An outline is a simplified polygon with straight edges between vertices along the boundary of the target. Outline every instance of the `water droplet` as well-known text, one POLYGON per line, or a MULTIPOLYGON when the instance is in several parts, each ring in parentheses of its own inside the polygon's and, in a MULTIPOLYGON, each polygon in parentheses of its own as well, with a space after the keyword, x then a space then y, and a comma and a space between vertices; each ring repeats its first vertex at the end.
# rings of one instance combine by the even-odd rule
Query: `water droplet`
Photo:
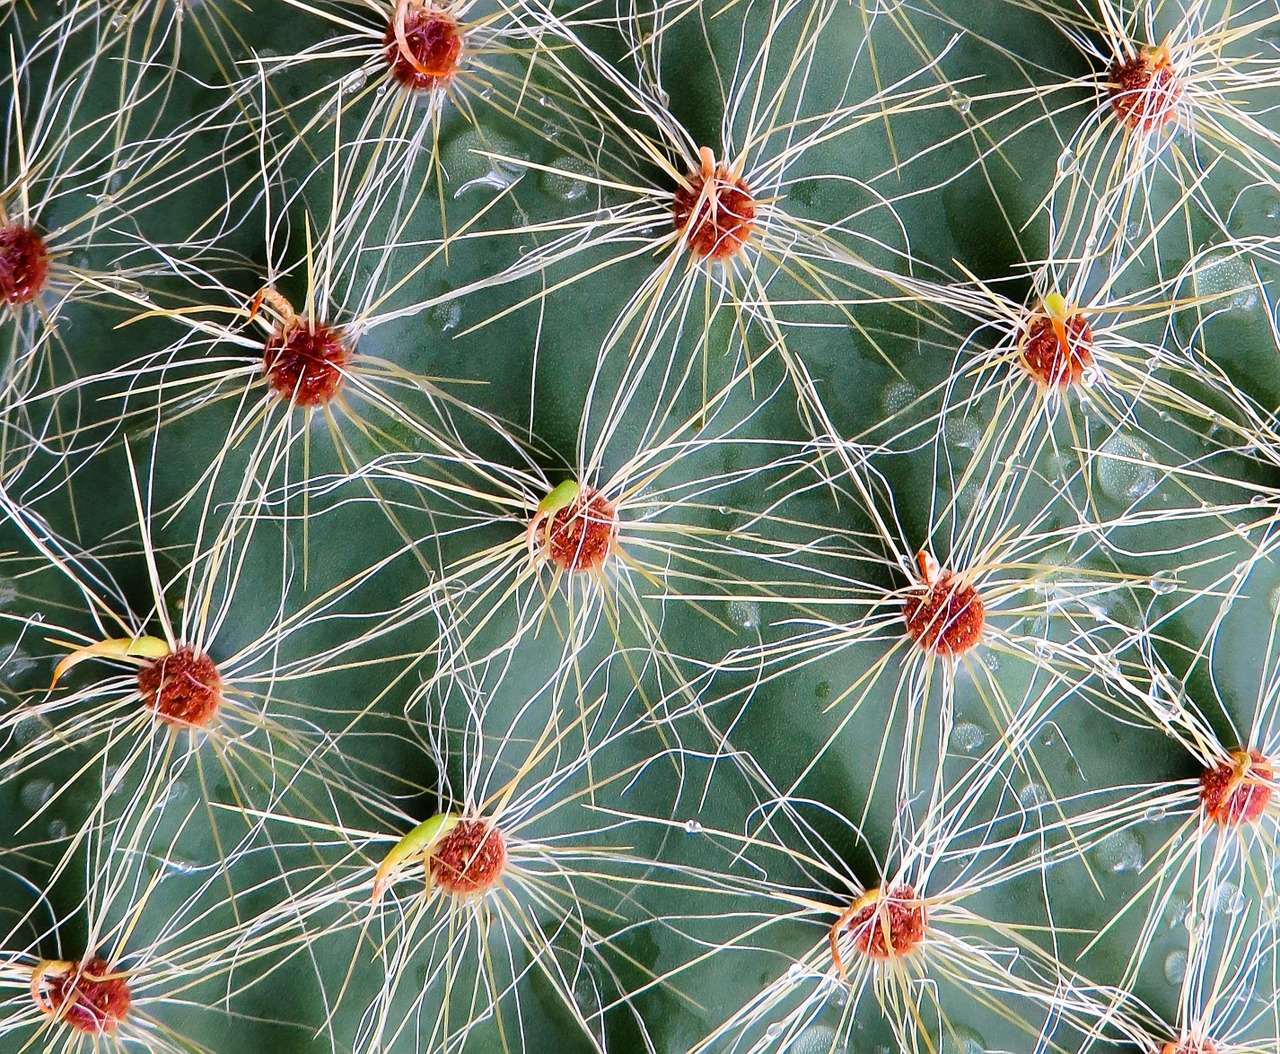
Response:
POLYGON ((1099 488, 1110 498, 1120 501, 1131 501, 1144 497, 1154 489, 1158 481, 1158 475, 1149 451, 1143 443, 1129 436, 1117 435, 1108 439, 1099 450, 1095 466, 1096 476, 1099 488))
POLYGON ((1221 882, 1215 891, 1214 904, 1214 910, 1224 915, 1236 915, 1241 913, 1247 905, 1246 899, 1240 888, 1230 881, 1221 882))
POLYGON ((1057 165, 1059 172, 1066 174, 1078 170, 1078 160, 1074 151, 1068 147, 1058 156, 1057 165))
POLYGON ((1175 950, 1167 955, 1164 962, 1164 974, 1169 983, 1175 985, 1180 985, 1186 972, 1187 958, 1185 951, 1175 950))
POLYGON ((881 406, 886 414, 893 415, 907 408, 918 398, 920 393, 916 387, 908 382, 901 380, 895 380, 887 384, 881 396, 881 406))
POLYGON ((461 319, 461 306, 456 300, 434 305, 427 313, 430 323, 443 332, 447 332, 457 327, 461 319))
POLYGON ((1171 570, 1162 570, 1151 576, 1148 587, 1157 595, 1167 595, 1172 593, 1181 585, 1177 573, 1171 570))
POLYGON ((782 1034, 783 1026, 779 1023, 773 1023, 768 1026, 765 1033, 766 1040, 771 1041, 776 1039, 782 1034))
POLYGON ((1018 793, 1019 800, 1024 807, 1030 809, 1042 806, 1051 801, 1051 796, 1044 786, 1036 782, 1030 782, 1018 793))
POLYGON ((65 838, 68 833, 68 825, 63 819, 55 819, 50 821, 47 828, 48 836, 51 840, 59 840, 65 838))
MULTIPOLYGON (((573 987, 573 997, 582 1021, 594 1023, 597 1029, 603 1028, 603 1010, 601 996, 601 974, 592 963, 585 963, 578 971, 573 987)), ((606 1049, 608 1044, 605 1036, 597 1030, 593 1035, 594 1045, 597 1049, 606 1049)))
POLYGON ((793 984, 797 983, 805 975, 805 968, 800 962, 793 962, 789 967, 787 973, 787 980, 793 984))
POLYGON ((12 735, 16 746, 26 746, 33 742, 46 731, 46 723, 39 716, 30 716, 24 718, 15 724, 12 735))
POLYGON ((731 600, 726 605, 726 610, 729 621, 742 629, 749 630, 757 629, 760 624, 760 611, 759 606, 755 601, 741 600, 731 600))
POLYGON ((19 799, 24 807, 34 812, 43 806, 52 798, 55 791, 55 784, 50 780, 38 778, 26 781, 19 789, 19 799))
POLYGON ((460 184, 454 192, 455 199, 474 188, 491 188, 502 190, 514 184, 526 168, 519 160, 523 155, 519 144, 507 137, 491 135, 482 136, 473 129, 467 128, 441 143, 441 164, 451 183, 460 184), (500 154, 503 160, 494 160, 489 154, 500 154))
POLYGON ((565 201, 575 201, 585 196, 589 188, 588 181, 578 177, 594 175, 592 168, 585 162, 577 158, 565 156, 553 160, 550 164, 556 171, 540 170, 538 178, 540 188, 549 195, 565 201))
POLYGON ((967 753, 976 753, 985 744, 987 736, 985 730, 980 726, 971 722, 962 722, 955 725, 951 734, 951 740, 959 749, 967 753))
POLYGON ((947 1029, 940 1046, 941 1054, 986 1054, 985 1040, 982 1035, 973 1029, 962 1025, 955 1025, 947 1029))
POLYGON ((18 646, 14 645, 7 648, 0 646, 0 673, 6 682, 13 682, 35 667, 36 661, 18 646))
POLYGON ((1108 871, 1118 874, 1139 871, 1145 863, 1143 847, 1135 831, 1121 830, 1107 837, 1099 844, 1094 853, 1098 865, 1108 871))
MULTIPOLYGON (((1229 248, 1207 253, 1193 270, 1191 280, 1196 296, 1227 298, 1225 305, 1230 310, 1250 310, 1260 302, 1256 278, 1244 260, 1229 248)), ((1210 311, 1222 302, 1206 305, 1210 311)))
POLYGON ((691 835, 701 833, 703 828, 699 821, 695 819, 688 819, 684 826, 686 833, 691 835))
POLYGON ((948 420, 945 426, 945 435, 950 444, 975 452, 981 444, 983 435, 982 427, 974 418, 965 417, 948 420))
POLYGON ((835 1030, 828 1026, 820 1025, 813 1025, 801 1032, 790 1045, 790 1054, 845 1054, 847 1048, 845 1043, 840 1040, 835 1030))

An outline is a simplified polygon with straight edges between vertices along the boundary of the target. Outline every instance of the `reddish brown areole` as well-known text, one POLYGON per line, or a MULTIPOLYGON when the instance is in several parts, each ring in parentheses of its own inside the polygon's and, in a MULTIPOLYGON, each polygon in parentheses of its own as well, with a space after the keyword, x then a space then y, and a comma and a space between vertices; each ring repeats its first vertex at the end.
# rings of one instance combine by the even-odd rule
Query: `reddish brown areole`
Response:
POLYGON ((1021 360, 1025 369, 1036 380, 1047 387, 1064 388, 1080 381, 1093 362, 1092 346, 1093 334, 1085 314, 1077 311, 1060 320, 1048 314, 1035 314, 1030 320, 1021 348, 1021 360))
MULTIPOLYGON (((114 972, 107 962, 99 958, 94 958, 77 967, 72 965, 62 973, 47 972, 44 976, 43 1002, 39 992, 35 993, 37 1002, 45 1012, 50 1013, 77 1031, 95 1036, 114 1033, 129 1011, 132 1000, 128 983, 124 977, 114 972)), ((32 987, 38 987, 38 980, 32 987)))
POLYGON ((1207 1040, 1200 1042, 1189 1041, 1172 1041, 1165 1043, 1159 1054, 1217 1054, 1217 1048, 1212 1042, 1207 1040))
POLYGON ((1130 58, 1116 60, 1111 67, 1109 91, 1112 108, 1118 120, 1130 130, 1148 134, 1161 128, 1177 117, 1177 105, 1182 96, 1182 85, 1171 63, 1167 48, 1143 49, 1130 58))
POLYGON ((909 884, 893 886, 886 894, 876 889, 862 898, 868 902, 853 914, 845 925, 845 929, 851 936, 854 948, 862 954, 874 959, 884 959, 909 955, 924 938, 927 925, 926 907, 909 884))
POLYGON ((175 726, 204 727, 213 719, 222 700, 222 681, 216 665, 205 655, 189 646, 181 646, 167 656, 150 662, 139 670, 137 677, 143 705, 154 712, 160 720, 175 726))
POLYGON ((1234 827, 1254 823, 1261 818, 1271 800, 1275 782, 1275 770, 1270 760, 1256 751, 1237 751, 1232 753, 1232 761, 1205 770, 1200 779, 1200 795, 1201 807, 1206 817, 1225 827, 1234 827))
POLYGON ((0 301, 16 306, 33 301, 44 288, 49 272, 49 255, 45 241, 35 230, 17 223, 10 223, 0 228, 0 301))
POLYGON ((445 83, 457 70, 463 45, 462 35, 454 17, 447 12, 410 3, 398 7, 388 25, 384 39, 384 54, 392 77, 403 86, 416 91, 430 90, 445 83), (397 37, 397 21, 403 25, 403 45, 397 37))
POLYGON ((725 164, 714 165, 709 149, 703 149, 703 169, 689 173, 686 183, 676 190, 673 205, 673 221, 675 230, 683 235, 690 250, 699 257, 722 261, 738 254, 753 235, 756 212, 756 204, 745 181, 732 173, 725 164))
POLYGON ((463 819, 432 848, 426 864, 431 882, 450 894, 462 896, 484 893, 498 882, 505 868, 507 856, 504 836, 495 826, 483 819, 463 819))
POLYGON ((946 656, 958 656, 973 647, 979 641, 985 622, 985 607, 976 590, 949 572, 943 572, 932 584, 919 587, 905 598, 903 612, 908 635, 924 649, 946 656))
POLYGON ((264 344, 264 371, 273 390, 283 398, 290 399, 297 405, 310 407, 326 403, 336 396, 342 384, 344 371, 350 358, 350 353, 338 328, 301 318, 295 318, 281 324, 264 344))
POLYGON ((619 523, 615 507, 597 490, 584 487, 578 498, 570 504, 551 515, 548 526, 538 530, 536 536, 543 544, 546 554, 560 569, 571 572, 593 571, 599 569, 617 545, 619 523))

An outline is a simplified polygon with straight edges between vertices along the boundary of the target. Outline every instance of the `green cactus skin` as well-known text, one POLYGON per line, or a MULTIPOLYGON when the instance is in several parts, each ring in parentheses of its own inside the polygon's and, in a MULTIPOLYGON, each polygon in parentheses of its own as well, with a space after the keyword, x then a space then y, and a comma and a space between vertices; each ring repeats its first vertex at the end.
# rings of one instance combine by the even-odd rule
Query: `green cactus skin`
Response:
POLYGON ((1275 930, 1280 734, 1275 301, 1280 14, 1266 2, 1067 0, 256 0, 68 0, 0 7, 7 84, 0 208, 0 795, 0 1051, 589 1051, 974 1054, 1004 1050, 1256 1054, 1280 1043, 1275 930))

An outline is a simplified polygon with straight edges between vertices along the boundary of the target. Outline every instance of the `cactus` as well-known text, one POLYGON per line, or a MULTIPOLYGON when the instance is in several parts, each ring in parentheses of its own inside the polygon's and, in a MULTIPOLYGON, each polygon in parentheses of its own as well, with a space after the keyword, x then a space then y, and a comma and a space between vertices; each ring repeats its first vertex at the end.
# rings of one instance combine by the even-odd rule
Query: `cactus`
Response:
POLYGON ((1280 14, 1271 0, 889 0, 67 0, 0 7, 8 59, 0 222, 0 511, 0 762, 6 804, 0 853, 0 1050, 346 1051, 568 1051, 1248 1054, 1275 1050, 1280 733, 1274 363, 1280 14))

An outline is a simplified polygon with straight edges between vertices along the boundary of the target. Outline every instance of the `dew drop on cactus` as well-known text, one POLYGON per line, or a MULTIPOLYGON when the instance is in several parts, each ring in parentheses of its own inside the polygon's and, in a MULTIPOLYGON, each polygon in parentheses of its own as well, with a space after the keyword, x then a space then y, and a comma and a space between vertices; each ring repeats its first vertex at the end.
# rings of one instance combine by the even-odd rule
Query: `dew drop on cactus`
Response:
POLYGON ((743 600, 732 600, 726 606, 726 613, 729 621, 735 626, 744 630, 754 630, 760 626, 761 616, 759 605, 753 601, 743 600))
POLYGON ((43 807, 53 796, 58 786, 51 780, 38 778, 24 782, 18 791, 19 800, 24 807, 34 812, 43 807))
POLYGON ((443 837, 436 843, 428 858, 427 866, 432 883, 451 895, 462 896, 484 893, 497 883, 505 868, 507 857, 505 840, 501 832, 488 821, 481 819, 462 819, 443 837))
POLYGON ((704 147, 700 152, 702 167, 687 176, 686 183, 676 190, 673 205, 673 224, 691 251, 699 257, 723 261, 738 254, 752 237, 756 215, 756 203, 746 182, 724 163, 716 164, 710 148, 704 147))
MULTIPOLYGON (((1206 253, 1195 265, 1190 276, 1191 294, 1197 297, 1212 298, 1220 302, 1220 310, 1248 312, 1259 304, 1259 284, 1247 261, 1229 247, 1223 247, 1206 253)), ((1188 345, 1199 337, 1199 312, 1188 312, 1174 315, 1175 322, 1188 345)))
POLYGON ((1103 869, 1113 874, 1140 873, 1145 864, 1144 848, 1137 834, 1130 830, 1119 830, 1107 836, 1098 846, 1095 855, 1098 865, 1103 869))
POLYGON ((912 406, 920 396, 919 390, 910 382, 902 380, 893 380, 886 385, 881 395, 880 404, 886 415, 892 415, 900 412, 912 406))
POLYGON ((1275 770, 1269 759, 1256 751, 1235 751, 1231 761, 1205 770, 1200 779, 1200 797, 1201 807, 1206 817, 1224 827, 1236 827, 1257 822, 1268 807, 1274 790, 1275 770))
POLYGON ((843 1054, 847 1049, 834 1029, 825 1025, 811 1025, 798 1035, 788 1048, 794 1054, 843 1054))
POLYGON ((17 223, 10 223, 0 228, 0 300, 13 306, 30 302, 40 294, 48 278, 49 266, 49 254, 43 238, 33 229, 17 223))
POLYGON ((182 646, 168 655, 150 662, 139 670, 137 677, 143 704, 154 712, 160 720, 175 726, 204 727, 212 720, 222 700, 222 682, 217 667, 209 657, 189 646, 182 646))
POLYGON ((80 965, 68 962, 43 962, 37 968, 32 979, 32 992, 39 1008, 79 1032, 94 1036, 113 1034, 129 1011, 132 999, 127 980, 113 970, 106 961, 96 957, 80 965))
POLYGON ((983 727, 971 722, 961 722, 956 724, 952 731, 951 741, 958 749, 971 754, 978 752, 986 743, 987 735, 983 727))
POLYGON ((1052 799, 1048 790, 1042 783, 1030 781, 1018 791, 1018 799, 1022 806, 1029 810, 1039 809, 1048 804, 1052 799))
POLYGON ((923 552, 918 555, 924 582, 906 596, 903 611, 908 636, 925 650, 946 656, 959 656, 974 646, 980 638, 985 622, 985 607, 975 588, 950 572, 940 570, 935 559, 923 552))
POLYGON ((1156 488, 1159 479, 1151 452, 1145 443, 1131 435, 1117 434, 1109 437, 1099 448, 1095 471, 1099 490, 1112 500, 1126 502, 1144 498, 1156 488))
POLYGON ((594 571, 600 569, 617 545, 619 526, 616 508, 600 491, 584 486, 572 501, 554 511, 542 521, 535 517, 531 536, 533 544, 541 547, 541 552, 561 570, 572 572, 594 571))
POLYGON ((575 201, 585 196, 591 187, 587 180, 593 175, 590 165, 580 159, 569 156, 563 156, 553 160, 554 170, 541 172, 538 178, 540 188, 546 193, 565 201, 575 201), (578 174, 587 178, 575 178, 574 172, 578 174))
POLYGON ((972 417, 960 417, 956 416, 944 424, 944 435, 950 447, 957 451, 964 450, 974 453, 981 447, 984 433, 980 422, 972 417))
POLYGON ((384 53, 391 77, 407 88, 417 91, 429 90, 442 85, 456 72, 463 45, 462 35, 456 20, 448 11, 439 9, 434 4, 420 0, 405 0, 398 5, 384 35, 384 53))
POLYGON ((340 330, 325 324, 299 317, 286 319, 266 341, 264 347, 264 369, 272 389, 282 397, 291 400, 297 405, 311 407, 327 403, 337 395, 343 380, 343 371, 351 355, 340 330))
POLYGON ((1093 334, 1087 318, 1083 312, 1070 309, 1061 295, 1053 294, 1045 299, 1043 310, 1033 314, 1028 321, 1020 349, 1021 361, 1027 373, 1039 383, 1050 388, 1063 388, 1082 381, 1093 364, 1092 342, 1093 334))
POLYGON ((1238 915, 1245 910, 1248 905, 1248 901, 1245 895, 1235 883, 1223 880, 1213 892, 1213 910, 1220 914, 1229 916, 1238 915))
POLYGON ((853 904, 843 928, 851 936, 854 949, 866 957, 881 960, 905 956, 911 953, 924 938, 927 922, 925 905, 910 885, 902 884, 890 888, 887 892, 877 888, 866 893, 853 904))
POLYGON ((1183 94, 1182 84, 1172 64, 1168 49, 1164 46, 1154 49, 1145 48, 1130 57, 1117 59, 1111 67, 1109 90, 1111 105, 1117 119, 1132 131, 1148 134, 1161 128, 1176 118, 1177 106, 1183 94))

